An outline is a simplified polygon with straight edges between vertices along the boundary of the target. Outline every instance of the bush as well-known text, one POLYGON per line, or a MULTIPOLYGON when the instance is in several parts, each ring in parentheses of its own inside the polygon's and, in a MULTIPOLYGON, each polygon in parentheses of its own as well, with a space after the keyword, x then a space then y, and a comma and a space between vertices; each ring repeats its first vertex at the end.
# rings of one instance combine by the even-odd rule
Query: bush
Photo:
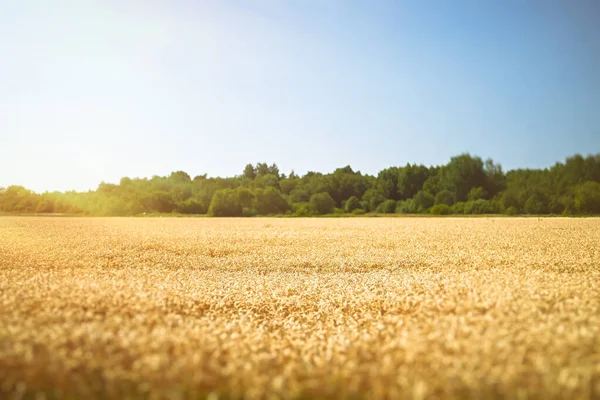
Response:
POLYGON ((386 200, 380 204, 377 208, 376 211, 380 213, 389 214, 395 213, 396 205, 396 201, 392 200, 386 200))
POLYGON ((47 200, 43 198, 42 199, 37 205, 35 212, 38 213, 52 213, 54 209, 54 208, 53 204, 51 200, 47 200))
POLYGON ((320 192, 322 193, 317 193, 311 196, 310 200, 310 204, 315 213, 320 214, 329 214, 333 212, 335 208, 335 202, 329 193, 325 192, 320 192))
POLYGON ((468 200, 471 201, 476 201, 484 198, 487 194, 483 188, 481 187, 474 187, 473 189, 472 187, 468 194, 468 200))
POLYGON ((262 190, 257 190, 256 195, 256 208, 258 213, 262 215, 277 214, 281 214, 288 210, 289 206, 285 198, 278 189, 269 186, 262 190))
POLYGON ((352 196, 345 202, 344 207, 344 211, 348 213, 352 213, 354 210, 362 208, 361 207, 360 201, 356 196, 352 196))
POLYGON ((512 189, 508 189, 500 195, 500 203, 503 209, 508 210, 512 206, 518 213, 520 205, 519 196, 516 190, 512 189))
POLYGON ((385 201, 386 199, 383 194, 375 189, 371 188, 366 191, 363 196, 362 199, 363 202, 366 202, 365 207, 370 211, 375 211, 379 205, 385 201))
POLYGON ((310 198, 310 197, 309 193, 305 190, 303 189, 297 188, 293 190, 292 190, 290 194, 290 199, 292 203, 299 203, 308 202, 310 198))
POLYGON ((524 203, 522 210, 527 214, 546 214, 550 212, 549 204, 550 200, 546 194, 541 191, 537 191, 532 192, 524 203))
POLYGON ((478 199, 480 200, 466 202, 464 206, 464 210, 465 214, 492 214, 496 211, 494 207, 492 202, 482 199, 478 199))
POLYGON ((587 181, 575 188, 575 198, 574 205, 578 212, 583 213, 600 213, 600 183, 592 181, 587 181))
POLYGON ((465 214, 465 203, 463 202, 456 202, 451 208, 451 212, 454 214, 465 214))
POLYGON ((558 200, 560 204, 560 208, 562 209, 561 213, 564 215, 569 215, 575 211, 575 200, 573 194, 565 194, 567 195, 560 196, 558 200))
POLYGON ((312 207, 309 203, 303 202, 305 203, 296 203, 294 206, 295 211, 295 215, 301 217, 305 217, 312 216, 314 213, 312 207))
POLYGON ((504 212, 508 215, 516 215, 518 214, 518 210, 513 206, 511 206, 504 212))
POLYGON ((356 208, 358 209, 354 209, 352 212, 353 215, 363 215, 367 212, 366 211, 360 208, 356 208))
POLYGON ((397 202, 396 206, 395 213, 402 214, 406 214, 410 212, 410 210, 411 200, 409 200, 403 201, 401 200, 397 202))
POLYGON ((439 204, 445 204, 451 207, 454 203, 454 193, 448 190, 443 190, 439 192, 438 192, 435 198, 434 204, 438 205, 439 204))
POLYGON ((417 212, 424 212, 428 209, 434 205, 434 197, 430 193, 423 191, 419 191, 415 196, 413 200, 414 202, 414 206, 417 212))
MULTIPOLYGON (((145 210, 149 212, 170 213, 177 208, 170 195, 167 191, 153 191, 150 195, 143 197, 140 201, 145 210)), ((112 211, 113 211, 122 206, 118 205, 115 205, 110 207, 112 211)), ((123 215, 119 213, 110 212, 110 215, 123 215)), ((122 202, 121 198, 118 200, 122 202)), ((126 207, 122 207, 123 209, 126 207)))
POLYGON ((446 204, 437 204, 430 208, 430 213, 436 215, 446 215, 451 214, 451 207, 446 204))
POLYGON ((183 214, 206 214, 207 210, 204 204, 198 202, 192 199, 188 199, 182 203, 177 204, 176 212, 183 214))
POLYGON ((210 216, 220 217, 235 216, 242 216, 243 212, 242 205, 239 203, 236 191, 231 189, 222 189, 215 192, 212 199, 208 212, 210 216))

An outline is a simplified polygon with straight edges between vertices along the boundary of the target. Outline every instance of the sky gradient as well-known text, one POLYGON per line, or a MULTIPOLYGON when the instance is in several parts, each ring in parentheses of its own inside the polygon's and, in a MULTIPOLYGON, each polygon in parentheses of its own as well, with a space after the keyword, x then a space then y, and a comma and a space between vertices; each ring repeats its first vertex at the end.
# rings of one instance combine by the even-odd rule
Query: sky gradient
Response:
POLYGON ((183 170, 191 175, 228 176, 240 174, 246 162, 276 162, 283 172, 329 171, 347 164, 370 175, 390 166, 416 162, 431 165, 445 164, 451 156, 465 152, 495 159, 506 169, 522 167, 547 167, 575 153, 600 153, 600 1, 350 1, 292 0, 226 1, 9 0, 0 2, 0 186, 19 184, 38 191, 95 189, 100 181, 118 182, 121 177, 148 177, 183 170))

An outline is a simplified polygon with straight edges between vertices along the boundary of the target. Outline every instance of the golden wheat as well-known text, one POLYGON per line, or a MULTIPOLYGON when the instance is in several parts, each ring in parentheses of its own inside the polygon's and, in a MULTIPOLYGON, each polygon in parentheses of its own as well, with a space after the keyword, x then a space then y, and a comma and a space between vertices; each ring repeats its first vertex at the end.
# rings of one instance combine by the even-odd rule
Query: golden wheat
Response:
POLYGON ((477 218, 249 219, 135 219, 0 217, 0 397, 108 398, 135 397, 162 398, 287 398, 310 397, 345 398, 600 398, 600 219, 477 218))

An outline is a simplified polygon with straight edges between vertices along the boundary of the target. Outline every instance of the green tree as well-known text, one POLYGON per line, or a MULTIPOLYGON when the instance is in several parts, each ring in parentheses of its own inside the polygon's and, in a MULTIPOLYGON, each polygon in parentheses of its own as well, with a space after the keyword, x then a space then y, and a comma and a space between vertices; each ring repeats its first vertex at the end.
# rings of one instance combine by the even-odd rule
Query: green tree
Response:
POLYGON ((580 213, 589 213, 600 214, 600 183, 593 181, 587 181, 582 184, 577 186, 575 189, 575 208, 580 213))
POLYGON ((292 191, 298 187, 301 182, 300 179, 295 179, 288 178, 286 179, 282 179, 279 183, 280 189, 283 194, 289 195, 292 191))
POLYGON ((260 175, 254 180, 253 185, 254 188, 262 188, 271 187, 279 189, 279 184, 278 177, 275 175, 271 174, 268 174, 264 175, 260 175))
POLYGON ((475 201, 480 199, 484 199, 486 197, 486 193, 484 189, 481 187, 474 187, 470 189, 470 190, 467 197, 469 201, 475 201))
POLYGON ((35 212, 38 213, 50 213, 54 212, 54 207, 53 202, 49 199, 43 196, 37 205, 35 212))
POLYGON ((269 171, 268 164, 264 163, 257 163, 256 168, 256 175, 259 176, 260 176, 268 174, 269 171))
POLYGON ((172 180, 179 183, 187 183, 191 182, 191 178, 186 172, 182 171, 175 171, 169 176, 169 180, 172 180))
POLYGON ((479 199, 472 201, 467 201, 464 205, 464 214, 494 214, 496 211, 492 202, 484 199, 479 199))
MULTIPOLYGON (((280 172, 276 164, 258 163, 255 168, 249 163, 241 176, 225 178, 209 178, 206 174, 198 175, 193 179, 184 171, 176 171, 167 176, 154 176, 150 178, 122 178, 118 185, 102 182, 95 191, 38 194, 20 186, 13 186, 0 190, 0 211, 22 213, 45 212, 83 213, 102 215, 132 215, 144 212, 167 212, 197 213, 206 212, 214 201, 213 215, 255 215, 259 212, 268 213, 288 212, 290 208, 302 214, 317 212, 310 204, 311 194, 326 193, 334 200, 335 207, 366 211, 383 210, 392 201, 401 200, 395 205, 396 212, 425 212, 435 205, 452 205, 451 211, 457 213, 524 213, 546 214, 597 213, 597 186, 600 182, 600 154, 584 156, 577 154, 546 169, 518 169, 504 173, 501 166, 488 159, 483 163, 479 157, 463 154, 452 158, 446 165, 434 167, 407 164, 403 167, 391 167, 380 171, 377 176, 364 175, 347 165, 328 174, 309 172, 300 177, 292 171, 287 179, 280 172)), ((444 206, 429 212, 445 212, 444 206)))
POLYGON ((486 160, 484 167, 484 172, 487 178, 486 181, 485 191, 491 196, 494 196, 499 193, 506 188, 506 178, 504 173, 500 164, 495 164, 491 158, 486 160))
POLYGON ((524 211, 528 214, 545 214, 549 212, 548 202, 545 196, 538 192, 533 192, 526 201, 524 205, 524 211))
POLYGON ((38 203, 40 200, 38 195, 22 186, 13 185, 8 187, 3 191, 2 200, 2 206, 0 209, 7 212, 28 213, 32 213, 36 211, 38 203))
POLYGON ((505 214, 510 215, 516 215, 518 214, 518 210, 515 207, 511 206, 505 210, 505 214))
POLYGON ((357 209, 360 209, 361 207, 359 198, 355 196, 352 196, 346 201, 344 206, 344 210, 346 213, 350 213, 357 209))
MULTIPOLYGON (((442 191, 444 191, 440 189, 440 176, 439 172, 436 168, 434 172, 429 171, 432 173, 423 184, 422 190, 423 190, 435 196, 436 196, 442 191)), ((454 195, 451 191, 452 195, 452 202, 454 202, 454 195)), ((444 197, 448 198, 448 194, 444 197)))
POLYGON ((268 173, 269 175, 273 175, 279 179, 281 178, 280 172, 278 167, 274 162, 272 165, 268 167, 268 173))
POLYGON ((242 205, 240 204, 238 196, 235 190, 231 189, 222 189, 215 192, 212 198, 208 212, 209 216, 222 217, 233 217, 242 216, 243 210, 242 205))
POLYGON ((202 203, 192 199, 187 200, 177 205, 176 211, 183 214, 206 214, 207 210, 206 206, 202 203))
POLYGON ((406 214, 411 212, 413 200, 409 199, 410 200, 399 200, 396 205, 395 213, 400 214, 406 214))
POLYGON ((396 200, 399 200, 401 196, 398 186, 399 177, 401 173, 401 169, 397 167, 390 167, 379 172, 377 177, 378 185, 379 190, 385 198, 396 200))
POLYGON ((292 190, 290 194, 290 199, 292 203, 299 203, 308 202, 310 199, 310 193, 304 189, 302 188, 297 188, 293 190, 292 190))
MULTIPOLYGON (((140 200, 141 203, 146 210, 150 212, 169 213, 173 211, 176 207, 175 203, 174 203, 170 194, 165 191, 157 190, 146 196, 140 200)), ((117 199, 122 200, 120 197, 114 197, 117 199)), ((125 205, 123 208, 124 209, 128 208, 125 205)), ((122 204, 119 201, 118 204, 122 204)))
POLYGON ((414 165, 408 164, 401 169, 398 178, 398 199, 407 199, 412 198, 422 189, 424 184, 430 176, 430 172, 428 168, 422 165, 414 165))
POLYGON ((369 211, 375 211, 379 205, 385 201, 386 199, 380 191, 374 188, 371 188, 366 191, 362 197, 362 199, 367 205, 369 211))
POLYGON ((464 201, 468 199, 468 194, 471 189, 475 187, 484 187, 487 183, 487 179, 481 158, 472 156, 468 154, 464 154, 451 158, 450 162, 440 170, 440 187, 455 193, 455 197, 456 201, 464 201))
POLYGON ((341 206, 343 201, 353 196, 361 198, 367 189, 368 185, 366 178, 359 172, 354 172, 350 166, 336 169, 333 174, 327 177, 328 188, 327 190, 335 200, 337 206, 341 206))
POLYGON ((335 202, 329 193, 324 192, 313 194, 310 198, 310 204, 313 210, 318 214, 326 214, 333 213, 335 206, 335 202))
POLYGON ((255 215, 258 211, 256 210, 257 206, 257 198, 256 194, 247 188, 243 187, 239 187, 235 189, 235 194, 237 197, 237 202, 242 208, 242 215, 246 216, 250 216, 255 215))
POLYGON ((414 200, 414 204, 417 210, 416 211, 420 213, 424 212, 434 205, 434 197, 428 193, 423 191, 419 191, 415 196, 413 200, 414 200))
POLYGON ((450 206, 454 205, 454 193, 453 193, 448 190, 442 190, 437 193, 435 197, 434 203, 435 205, 444 204, 450 206))
POLYGON ((262 215, 275 214, 279 214, 283 213, 289 209, 289 206, 286 199, 283 196, 278 190, 272 187, 267 187, 266 189, 257 191, 256 196, 256 206, 258 213, 262 215))
POLYGON ((191 184, 179 184, 171 187, 171 197, 176 204, 186 201, 192 197, 192 188, 191 184))
POLYGON ((505 190, 502 194, 500 198, 500 202, 504 210, 509 210, 507 209, 512 208, 516 215, 521 208, 519 197, 517 190, 512 188, 505 190))
POLYGON ((312 194, 324 192, 331 193, 333 192, 332 183, 330 177, 319 173, 309 172, 302 178, 303 182, 303 186, 312 196, 312 194))
POLYGON ((244 177, 250 180, 251 180, 255 179, 256 175, 256 171, 253 165, 251 164, 247 164, 244 169, 243 174, 244 177))
POLYGON ((465 214, 465 202, 456 202, 451 208, 451 213, 454 214, 465 214))
POLYGON ((294 211, 295 215, 301 217, 306 217, 311 216, 315 213, 310 203, 306 202, 302 203, 300 203, 294 204, 294 211))
POLYGON ((395 213, 396 205, 396 201, 389 199, 391 200, 386 200, 380 204, 377 208, 377 212, 387 214, 391 214, 395 213))
POLYGON ((439 203, 430 208, 430 213, 436 215, 446 215, 451 214, 451 210, 452 211, 450 206, 444 203, 439 203))

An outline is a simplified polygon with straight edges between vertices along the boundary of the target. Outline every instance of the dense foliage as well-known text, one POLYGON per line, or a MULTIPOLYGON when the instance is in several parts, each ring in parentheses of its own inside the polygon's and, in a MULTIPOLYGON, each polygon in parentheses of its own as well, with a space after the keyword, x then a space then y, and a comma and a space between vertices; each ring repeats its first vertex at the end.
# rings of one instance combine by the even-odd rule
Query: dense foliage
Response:
POLYGON ((207 214, 211 216, 245 216, 285 214, 303 216, 343 213, 355 214, 374 213, 487 214, 585 214, 600 213, 600 154, 586 156, 576 155, 545 169, 518 169, 504 173, 500 165, 489 159, 485 162, 479 157, 463 154, 452 158, 446 165, 430 167, 408 164, 402 167, 390 167, 379 172, 377 176, 364 175, 348 166, 336 169, 333 173, 326 174, 311 172, 299 177, 293 171, 287 176, 281 173, 276 165, 262 163, 246 165, 241 175, 229 178, 208 178, 205 174, 192 178, 183 171, 174 172, 168 177, 154 176, 150 178, 122 178, 119 184, 101 183, 96 191, 80 192, 47 192, 40 195, 18 185, 0 189, 0 211, 15 213, 79 213, 95 215, 135 215, 147 213, 207 214))

